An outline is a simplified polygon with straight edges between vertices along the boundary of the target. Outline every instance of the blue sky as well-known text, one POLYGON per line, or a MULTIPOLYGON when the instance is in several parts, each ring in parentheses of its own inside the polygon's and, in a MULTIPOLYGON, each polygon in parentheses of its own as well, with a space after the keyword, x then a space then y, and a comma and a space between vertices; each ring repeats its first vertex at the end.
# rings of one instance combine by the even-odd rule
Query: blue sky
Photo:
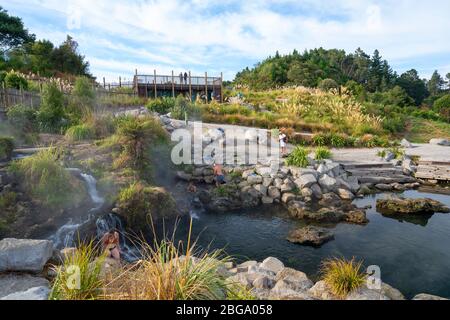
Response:
POLYGON ((448 14, 450 10, 450 1, 388 0, 377 1, 355 0, 252 0, 245 1, 229 0, 138 0, 134 1, 98 0, 63 1, 59 0, 10 0, 0 5, 12 14, 22 17, 27 27, 41 39, 48 39, 55 43, 61 43, 68 33, 79 42, 80 50, 91 64, 90 70, 95 76, 112 81, 120 76, 130 79, 137 68, 139 73, 152 73, 155 68, 159 74, 189 70, 194 74, 202 74, 206 71, 213 76, 223 72, 225 78, 231 80, 237 72, 247 66, 252 66, 277 50, 282 53, 319 47, 344 49, 350 52, 360 47, 368 53, 378 49, 398 73, 415 67, 424 78, 428 78, 436 68, 443 76, 450 71, 450 43, 448 14))

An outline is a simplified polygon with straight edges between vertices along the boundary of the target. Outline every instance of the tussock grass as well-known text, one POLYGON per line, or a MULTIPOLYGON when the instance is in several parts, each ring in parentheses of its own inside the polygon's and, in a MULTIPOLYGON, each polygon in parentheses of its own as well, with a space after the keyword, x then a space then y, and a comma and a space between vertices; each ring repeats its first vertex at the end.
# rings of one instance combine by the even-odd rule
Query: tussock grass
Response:
POLYGON ((117 277, 106 286, 105 298, 116 300, 214 300, 226 298, 229 284, 225 281, 225 277, 217 273, 230 258, 226 256, 219 250, 208 253, 196 250, 195 242, 191 244, 191 232, 189 232, 186 249, 180 241, 177 245, 173 238, 155 242, 153 245, 141 244, 143 258, 131 268, 126 269, 117 277))
POLYGON ((330 159, 332 155, 332 152, 326 147, 324 147, 320 146, 322 147, 317 147, 315 150, 315 160, 319 160, 330 159))
POLYGON ((324 280, 331 289, 332 293, 339 297, 344 298, 348 294, 362 285, 366 279, 366 275, 361 271, 362 265, 362 261, 357 262, 354 257, 350 260, 346 260, 342 258, 334 258, 323 261, 321 269, 322 276, 322 280, 324 280))
POLYGON ((102 289, 104 286, 104 280, 101 276, 101 270, 104 260, 104 256, 99 255, 99 251, 92 241, 85 244, 81 244, 73 254, 69 254, 65 256, 62 265, 53 268, 57 275, 53 283, 50 296, 50 300, 89 300, 98 299, 102 294, 102 289), (79 277, 75 277, 78 273, 79 277))
POLYGON ((65 136, 68 140, 73 141, 78 141, 90 139, 94 138, 95 134, 95 131, 93 127, 89 124, 80 124, 71 127, 67 130, 65 136))
POLYGON ((41 202, 45 205, 58 208, 70 206, 81 201, 86 194, 84 186, 81 181, 72 176, 61 164, 62 151, 58 148, 50 147, 50 148, 42 150, 31 156, 11 163, 9 170, 18 175, 25 188, 33 198, 41 202))
POLYGON ((308 158, 309 151, 305 148, 300 146, 297 146, 291 153, 288 157, 286 161, 286 164, 290 166, 305 167, 307 167, 309 163, 308 158))

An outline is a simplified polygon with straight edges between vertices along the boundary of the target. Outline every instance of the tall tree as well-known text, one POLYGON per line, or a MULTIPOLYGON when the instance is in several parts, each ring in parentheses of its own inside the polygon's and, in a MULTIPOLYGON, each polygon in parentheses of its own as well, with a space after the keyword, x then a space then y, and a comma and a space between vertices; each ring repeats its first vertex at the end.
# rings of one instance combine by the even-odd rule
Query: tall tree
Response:
POLYGON ((412 69, 407 71, 400 76, 397 80, 397 84, 406 91, 407 94, 414 99, 416 105, 420 105, 423 101, 429 94, 426 86, 424 81, 420 78, 418 73, 416 69, 412 69))
POLYGON ((445 82, 444 80, 438 72, 439 71, 435 70, 430 80, 428 81, 427 86, 430 95, 435 96, 439 95, 443 89, 445 82))
POLYGON ((7 11, 0 6, 0 54, 3 56, 9 51, 14 48, 20 47, 24 44, 35 41, 35 35, 29 33, 27 29, 26 30, 22 21, 19 17, 10 16, 7 11))

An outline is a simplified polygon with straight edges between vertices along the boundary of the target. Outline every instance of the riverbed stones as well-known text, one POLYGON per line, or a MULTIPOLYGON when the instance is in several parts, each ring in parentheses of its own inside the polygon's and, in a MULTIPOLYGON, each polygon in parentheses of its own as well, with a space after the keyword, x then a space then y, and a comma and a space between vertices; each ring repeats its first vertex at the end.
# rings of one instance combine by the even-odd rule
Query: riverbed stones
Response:
POLYGON ((432 199, 424 198, 419 199, 397 198, 390 198, 388 199, 378 199, 376 204, 377 210, 386 214, 431 214, 436 212, 449 213, 450 209, 446 206, 438 201, 432 199))
POLYGON ((390 191, 392 190, 392 186, 390 184, 386 184, 380 183, 381 184, 377 184, 376 183, 375 188, 382 191, 390 191))
POLYGON ((272 185, 274 179, 270 177, 265 177, 263 178, 263 182, 262 184, 266 187, 268 187, 272 185))
POLYGON ((337 183, 336 179, 333 178, 327 174, 325 174, 320 177, 318 182, 323 189, 329 191, 333 191, 336 187, 337 183))
POLYGON ((282 203, 285 203, 286 204, 292 201, 293 200, 295 200, 296 196, 295 194, 291 193, 283 193, 282 197, 281 198, 282 203))
POLYGON ((434 295, 422 293, 414 296, 412 300, 448 300, 448 299, 434 295))
POLYGON ((284 268, 284 264, 278 259, 273 257, 268 257, 261 263, 260 267, 263 269, 265 269, 274 272, 275 274, 282 270, 284 268))
POLYGON ((360 224, 365 224, 369 222, 369 220, 367 219, 365 211, 361 209, 353 209, 355 210, 350 210, 343 212, 343 216, 345 221, 349 223, 360 224))
POLYGON ((280 189, 281 193, 291 192, 296 187, 294 183, 288 179, 285 179, 283 184, 281 185, 280 189))
POLYGON ((315 176, 311 174, 304 174, 306 175, 302 175, 294 181, 295 185, 300 189, 304 188, 308 188, 317 182, 317 180, 315 176))
POLYGON ((312 198, 313 194, 312 190, 310 188, 306 187, 302 189, 301 190, 301 195, 305 198, 312 198))
POLYGON ((279 189, 275 186, 272 186, 268 187, 268 196, 272 198, 273 199, 280 199, 281 195, 281 193, 279 189))
POLYGON ((313 198, 318 199, 322 199, 322 191, 320 187, 316 182, 315 184, 311 185, 311 187, 310 188, 313 194, 313 198))
POLYGON ((0 272, 13 271, 35 272, 37 273, 42 271, 44 266, 53 255, 53 242, 46 240, 37 240, 17 239, 7 238, 0 241, 0 272))
POLYGON ((299 244, 304 245, 308 245, 318 247, 331 240, 334 239, 334 234, 330 231, 324 228, 313 226, 308 226, 301 228, 297 229, 290 232, 287 238, 288 241, 299 244))
POLYGON ((247 181, 250 185, 261 184, 263 181, 263 177, 259 175, 253 174, 248 176, 247 181))
POLYGON ((266 196, 267 194, 267 187, 262 184, 256 184, 258 185, 254 185, 254 189, 258 191, 262 196, 266 196))
POLYGON ((256 173, 264 177, 270 177, 270 176, 273 172, 273 170, 269 167, 261 166, 257 166, 256 169, 256 173))
POLYGON ((338 188, 337 191, 337 193, 342 200, 353 200, 355 198, 354 194, 350 191, 346 189, 342 188, 338 188))
POLYGON ((281 189, 281 187, 283 184, 283 180, 280 178, 275 178, 273 184, 276 188, 281 189))

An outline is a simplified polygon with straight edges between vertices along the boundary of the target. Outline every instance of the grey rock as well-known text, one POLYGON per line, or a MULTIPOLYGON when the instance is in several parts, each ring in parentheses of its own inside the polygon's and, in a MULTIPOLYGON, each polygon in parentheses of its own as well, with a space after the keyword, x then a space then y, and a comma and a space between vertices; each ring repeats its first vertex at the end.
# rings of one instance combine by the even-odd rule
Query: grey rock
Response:
POLYGON ((333 239, 334 239, 334 234, 327 229, 322 228, 313 226, 307 226, 302 228, 297 229, 290 232, 287 238, 290 242, 304 245, 319 246, 333 239))
POLYGON ((412 148, 413 146, 409 141, 404 138, 403 138, 400 143, 400 146, 404 148, 412 148))
POLYGON ((279 189, 278 188, 274 186, 270 186, 269 188, 268 186, 268 196, 272 198, 273 199, 279 199, 281 197, 281 193, 279 189))
POLYGON ((277 273, 283 269, 284 268, 284 264, 278 259, 273 257, 268 257, 261 263, 260 267, 263 269, 264 269, 277 273))
POLYGON ((242 263, 238 265, 237 266, 238 272, 248 272, 249 267, 253 266, 257 266, 258 264, 258 262, 256 261, 247 261, 242 263))
POLYGON ((273 288, 275 284, 275 280, 274 279, 267 276, 261 275, 262 276, 258 276, 253 282, 253 287, 260 289, 271 289, 273 288))
POLYGON ((342 200, 353 200, 355 198, 354 194, 350 191, 346 189, 340 188, 338 188, 337 191, 337 193, 342 200))
POLYGON ((330 288, 326 283, 326 282, 322 280, 317 282, 308 290, 309 294, 319 299, 326 300, 336 300, 337 298, 332 292, 330 288))
POLYGON ((287 203, 288 203, 296 198, 296 195, 292 193, 284 193, 282 196, 281 201, 286 204, 287 203))
POLYGON ((414 296, 412 300, 450 300, 448 299, 434 295, 422 293, 414 296))
POLYGON ((317 183, 315 184, 314 184, 310 187, 313 193, 313 197, 316 199, 322 199, 322 195, 323 195, 322 191, 319 185, 317 183))
POLYGON ((386 154, 383 159, 388 162, 395 159, 395 154, 389 151, 387 151, 386 154))
POLYGON ((261 184, 256 184, 258 185, 254 185, 254 189, 258 191, 262 196, 266 196, 267 194, 267 192, 268 188, 261 184))
POLYGON ((336 188, 337 184, 337 183, 336 179, 333 178, 326 174, 319 178, 319 183, 322 188, 328 191, 332 191, 336 188))
POLYGON ((263 180, 263 184, 266 188, 267 187, 271 186, 274 180, 273 178, 264 177, 263 180))
POLYGON ((7 238, 0 241, 0 272, 9 271, 41 272, 44 266, 53 255, 53 242, 46 240, 35 240, 17 239, 7 238))
POLYGON ((295 185, 300 189, 305 188, 307 188, 316 183, 317 181, 315 176, 311 174, 304 174, 306 175, 302 175, 294 181, 295 185))
POLYGON ((273 184, 276 188, 281 189, 281 187, 283 184, 283 180, 280 178, 275 178, 273 184))
POLYGON ((50 290, 48 287, 42 286, 41 287, 37 287, 31 288, 25 291, 13 293, 4 297, 3 296, 0 300, 48 300, 49 294, 50 294, 50 290))
POLYGON ((259 184, 261 184, 263 181, 263 177, 259 175, 253 174, 248 176, 247 181, 250 185, 259 184))
POLYGON ((307 197, 311 198, 313 196, 313 192, 310 188, 306 187, 302 189, 301 192, 301 193, 303 197, 307 197))
POLYGON ((347 295, 346 300, 391 300, 381 292, 377 290, 373 290, 369 289, 365 286, 363 286, 353 291, 347 295))
POLYGON ((274 198, 268 196, 264 196, 261 198, 261 202, 264 204, 272 204, 274 202, 274 198))
POLYGON ((376 188, 379 190, 384 191, 390 191, 392 190, 392 186, 388 184, 384 184, 380 183, 381 184, 376 184, 375 187, 376 188))
POLYGON ((176 176, 177 178, 181 180, 188 181, 188 182, 192 180, 192 174, 184 172, 185 171, 177 171, 176 176))
POLYGON ((437 138, 435 139, 431 139, 429 142, 430 144, 435 145, 446 146, 450 146, 450 140, 441 138, 437 138))
POLYGON ((313 286, 313 282, 308 278, 306 274, 300 271, 298 271, 294 269, 285 267, 277 273, 276 278, 277 283, 278 281, 283 280, 291 284, 291 286, 295 288, 294 290, 307 290, 313 286))
POLYGON ((47 279, 41 277, 35 276, 28 274, 6 273, 0 275, 0 297, 4 297, 17 292, 23 292, 35 287, 48 287, 51 285, 47 279))

